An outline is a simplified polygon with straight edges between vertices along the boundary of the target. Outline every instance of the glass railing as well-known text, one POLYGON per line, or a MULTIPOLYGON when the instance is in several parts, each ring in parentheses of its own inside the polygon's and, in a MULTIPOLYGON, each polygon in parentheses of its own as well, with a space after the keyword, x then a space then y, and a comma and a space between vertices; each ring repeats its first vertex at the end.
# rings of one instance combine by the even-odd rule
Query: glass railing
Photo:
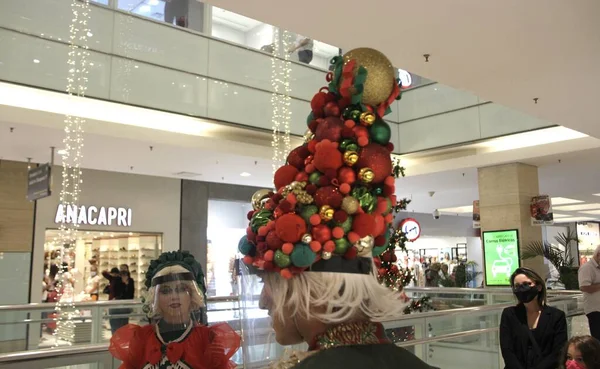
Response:
MULTIPOLYGON (((383 322, 387 335, 396 345, 404 347, 432 366, 447 369, 459 369, 502 368, 503 364, 499 347, 498 328, 502 310, 513 303, 507 304, 495 304, 415 314, 391 321, 383 322)), ((92 365, 96 368, 117 368, 116 362, 111 364, 110 357, 106 356, 107 343, 96 345, 85 345, 77 347, 62 347, 4 354, 0 355, 0 367, 39 368, 57 367, 79 363, 92 365), (97 355, 94 362, 84 360, 83 355, 97 355), (39 364, 43 359, 46 366, 39 364), (51 355, 54 361, 47 361, 51 355)), ((549 304, 564 311, 567 315, 569 336, 587 334, 582 308, 582 294, 567 293, 549 298, 549 304)), ((256 352, 264 352, 266 346, 272 353, 271 360, 282 354, 283 350, 276 348, 273 352, 273 345, 269 343, 274 332, 267 326, 261 330, 256 330, 257 337, 252 337, 256 347, 247 348, 256 352)), ((238 360, 246 368, 261 368, 266 363, 251 360, 243 363, 238 360)), ((491 291, 482 290, 489 295, 491 291)), ((1 307, 0 312, 7 309, 1 307)), ((211 313, 209 309, 209 321, 211 313)))

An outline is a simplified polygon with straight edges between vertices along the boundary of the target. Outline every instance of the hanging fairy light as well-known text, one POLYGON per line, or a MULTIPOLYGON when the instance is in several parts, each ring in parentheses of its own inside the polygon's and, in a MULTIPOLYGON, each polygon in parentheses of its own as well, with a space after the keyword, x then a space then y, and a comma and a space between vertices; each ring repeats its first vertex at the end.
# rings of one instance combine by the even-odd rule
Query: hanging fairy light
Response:
MULTIPOLYGON (((58 276, 58 297, 56 305, 57 326, 54 332, 56 346, 59 338, 64 340, 71 344, 74 340, 75 325, 72 318, 79 316, 79 312, 75 309, 73 287, 70 273, 63 266, 65 262, 70 263, 70 255, 76 239, 78 224, 76 217, 76 211, 80 193, 82 180, 81 164, 83 145, 83 125, 86 121, 78 116, 66 115, 64 120, 65 126, 65 135, 63 141, 64 148, 62 152, 62 185, 60 193, 60 204, 63 212, 59 230, 59 245, 58 262, 60 266, 58 276)), ((85 97, 88 81, 89 53, 88 38, 93 36, 89 27, 90 13, 91 9, 88 0, 72 0, 71 5, 72 16, 69 33, 68 73, 66 91, 70 96, 85 97)))
POLYGON ((271 82, 273 90, 271 98, 272 114, 272 145, 273 149, 272 164, 273 173, 281 166, 285 163, 286 158, 291 148, 290 138, 291 104, 291 87, 290 83, 291 67, 289 48, 291 44, 291 34, 287 31, 280 31, 277 27, 273 27, 273 54, 271 58, 272 73, 271 76, 271 82))

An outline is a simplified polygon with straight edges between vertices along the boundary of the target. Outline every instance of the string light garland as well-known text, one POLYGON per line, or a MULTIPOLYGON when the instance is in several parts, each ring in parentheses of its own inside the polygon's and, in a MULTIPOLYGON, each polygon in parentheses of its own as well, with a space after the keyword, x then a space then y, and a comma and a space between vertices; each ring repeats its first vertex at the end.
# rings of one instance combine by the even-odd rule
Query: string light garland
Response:
POLYGON ((272 146, 273 150, 272 163, 273 174, 280 166, 284 165, 288 154, 291 148, 290 133, 291 109, 291 87, 290 83, 291 69, 290 54, 288 51, 291 44, 291 34, 287 31, 280 31, 277 27, 273 27, 273 54, 271 58, 272 73, 271 74, 271 83, 273 91, 271 96, 272 118, 272 146))
MULTIPOLYGON (((62 219, 59 229, 59 248, 58 259, 59 267, 57 292, 56 315, 57 324, 54 333, 56 346, 60 345, 58 338, 65 340, 70 346, 74 340, 75 325, 72 319, 80 315, 74 305, 74 291, 70 273, 65 268, 71 261, 71 253, 77 237, 78 223, 76 219, 71 220, 67 218, 68 209, 72 209, 78 205, 82 179, 81 164, 83 145, 83 125, 86 121, 78 116, 65 115, 65 136, 63 140, 64 147, 62 155, 62 185, 60 193, 60 204, 63 210, 62 219)), ((89 52, 88 43, 88 38, 93 36, 89 28, 90 14, 91 8, 88 0, 72 0, 71 5, 72 17, 70 27, 68 62, 68 73, 66 91, 69 96, 85 97, 88 83, 89 52)))

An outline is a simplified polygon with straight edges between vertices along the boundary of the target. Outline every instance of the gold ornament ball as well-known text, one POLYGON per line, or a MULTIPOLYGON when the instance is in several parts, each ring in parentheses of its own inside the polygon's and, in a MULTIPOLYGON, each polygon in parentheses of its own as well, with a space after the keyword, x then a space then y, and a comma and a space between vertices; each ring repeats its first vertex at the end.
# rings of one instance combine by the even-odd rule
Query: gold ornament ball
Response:
POLYGON ((331 259, 332 255, 332 253, 330 252, 324 251, 321 256, 322 256, 322 259, 327 260, 331 259))
POLYGON ((375 122, 376 118, 374 114, 370 112, 363 112, 362 114, 361 112, 360 120, 362 124, 366 126, 370 126, 375 122))
POLYGON ((323 219, 325 221, 329 221, 333 219, 334 213, 335 212, 333 208, 331 206, 327 205, 323 205, 321 208, 319 213, 322 220, 323 219))
POLYGON ((307 233, 302 236, 302 242, 308 244, 312 241, 312 237, 311 235, 307 233))
POLYGON ((369 235, 362 238, 353 245, 357 250, 357 255, 361 257, 363 257, 371 255, 374 244, 374 238, 369 235))
POLYGON ((346 151, 343 155, 344 163, 349 166, 353 166, 358 161, 359 157, 358 153, 355 151, 346 151))
POLYGON ((367 71, 367 78, 364 84, 364 88, 362 98, 363 103, 374 107, 379 105, 388 99, 393 90, 395 82, 395 71, 389 59, 382 53, 376 50, 369 48, 358 48, 349 51, 343 56, 345 64, 351 60, 355 60, 358 66, 364 67, 367 71))
POLYGON ((345 211, 347 213, 351 215, 357 212, 360 205, 359 201, 355 198, 351 196, 346 196, 343 200, 342 202, 341 209, 345 211))
POLYGON ((257 191, 252 195, 251 202, 254 210, 259 210, 263 208, 263 200, 267 199, 269 196, 270 190, 266 189, 262 189, 257 191))
POLYGON ((375 175, 372 169, 367 167, 360 169, 359 173, 358 174, 360 180, 364 183, 369 183, 373 181, 375 175))

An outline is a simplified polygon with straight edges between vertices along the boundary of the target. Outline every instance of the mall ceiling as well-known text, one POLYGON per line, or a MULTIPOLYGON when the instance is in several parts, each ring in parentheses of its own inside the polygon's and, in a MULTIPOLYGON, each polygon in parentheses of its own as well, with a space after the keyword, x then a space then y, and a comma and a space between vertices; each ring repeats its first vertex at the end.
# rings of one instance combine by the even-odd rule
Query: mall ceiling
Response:
POLYGON ((561 0, 512 0, 496 1, 462 0, 397 1, 377 0, 368 2, 355 0, 335 1, 308 0, 298 1, 263 0, 246 1, 232 0, 210 0, 211 4, 340 47, 344 50, 366 46, 378 49, 388 55, 395 66, 453 87, 469 91, 481 97, 563 126, 600 138, 600 126, 596 109, 600 76, 600 0, 565 1, 561 0), (430 54, 429 62, 425 62, 423 54, 430 54))

